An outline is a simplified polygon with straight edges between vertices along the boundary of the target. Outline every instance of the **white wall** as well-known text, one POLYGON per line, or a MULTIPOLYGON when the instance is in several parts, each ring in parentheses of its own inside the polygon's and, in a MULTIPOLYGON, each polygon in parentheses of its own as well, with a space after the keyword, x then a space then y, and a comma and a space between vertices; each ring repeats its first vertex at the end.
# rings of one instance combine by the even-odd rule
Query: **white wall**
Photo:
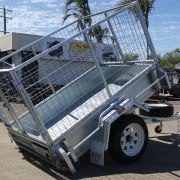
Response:
POLYGON ((2 36, 0 36, 0 51, 3 51, 1 52, 5 51, 12 50, 12 33, 7 33, 9 34, 6 34, 2 36))
POLYGON ((18 33, 14 33, 13 31, 12 36, 12 43, 11 41, 12 45, 12 48, 13 50, 17 50, 37 40, 43 36, 34 35, 26 34, 18 33))

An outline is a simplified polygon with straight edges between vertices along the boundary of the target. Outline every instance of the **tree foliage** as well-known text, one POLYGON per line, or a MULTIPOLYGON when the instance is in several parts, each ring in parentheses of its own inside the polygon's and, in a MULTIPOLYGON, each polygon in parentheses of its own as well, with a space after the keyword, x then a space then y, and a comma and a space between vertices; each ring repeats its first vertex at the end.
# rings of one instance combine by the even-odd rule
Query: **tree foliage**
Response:
MULTIPOLYGON (((154 4, 156 0, 138 0, 139 3, 144 17, 146 23, 147 29, 149 26, 149 15, 151 12, 153 8, 154 10, 154 4)), ((123 1, 119 1, 121 2, 116 5, 119 6, 120 6, 134 2, 136 0, 121 0, 123 1)), ((133 13, 136 17, 137 18, 138 18, 137 13, 137 9, 135 7, 131 7, 129 11, 133 13)), ((147 59, 150 54, 148 44, 147 45, 147 59)))
POLYGON ((160 57, 159 61, 159 65, 167 71, 170 72, 174 71, 175 65, 179 63, 180 63, 180 49, 177 48, 173 50, 174 51, 169 52, 164 55, 160 57))
MULTIPOLYGON (((154 10, 154 4, 156 0, 138 0, 139 3, 142 11, 143 15, 144 16, 147 27, 149 27, 149 15, 151 12, 153 8, 154 10)), ((121 2, 116 5, 119 6, 120 6, 134 2, 136 0, 122 0, 121 2)), ((135 8, 131 8, 131 12, 132 12, 136 15, 137 13, 135 8)))
POLYGON ((111 43, 114 43, 114 38, 110 35, 109 30, 108 28, 104 27, 103 27, 100 25, 97 26, 93 28, 89 31, 89 36, 92 41, 92 38, 95 38, 98 43, 103 43, 103 39, 109 39, 113 42, 111 43))
MULTIPOLYGON (((85 16, 89 16, 91 14, 91 10, 90 9, 88 0, 66 0, 65 4, 63 20, 63 24, 68 19, 71 17, 76 18, 74 19, 79 19, 85 16)), ((87 19, 83 19, 83 23, 85 27, 90 26, 91 24, 91 18, 85 18, 87 19)), ((77 27, 79 28, 79 22, 77 27)))
POLYGON ((126 54, 125 55, 125 60, 128 61, 134 61, 138 60, 139 56, 138 54, 130 53, 126 54))
MULTIPOLYGON (((88 0, 66 0, 65 4, 63 20, 63 23, 69 19, 71 17, 73 17, 75 19, 80 19, 83 17, 91 15, 91 11, 90 9, 88 0)), ((100 26, 102 25, 98 25, 89 31, 89 35, 90 39, 95 38, 98 43, 102 43, 104 38, 112 38, 109 34, 108 28, 104 28, 100 26)), ((85 28, 91 26, 92 22, 92 21, 91 17, 87 17, 82 19, 84 27, 85 28)), ((77 23, 77 27, 80 31, 80 25, 81 24, 77 23)))

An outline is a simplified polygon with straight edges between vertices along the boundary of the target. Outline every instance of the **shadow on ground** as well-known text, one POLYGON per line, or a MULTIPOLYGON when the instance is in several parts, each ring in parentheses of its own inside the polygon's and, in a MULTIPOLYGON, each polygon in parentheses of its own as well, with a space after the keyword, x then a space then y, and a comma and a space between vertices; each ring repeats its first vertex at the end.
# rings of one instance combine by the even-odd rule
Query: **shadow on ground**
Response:
POLYGON ((148 148, 143 156, 138 162, 130 164, 122 164, 113 159, 106 151, 105 156, 105 166, 101 167, 90 163, 89 160, 89 153, 86 153, 80 160, 81 164, 77 168, 77 173, 74 175, 69 174, 71 173, 58 172, 55 167, 26 152, 23 151, 24 159, 26 160, 54 178, 57 179, 78 179, 92 177, 105 176, 119 174, 133 173, 138 174, 146 174, 163 173, 168 172, 172 174, 177 178, 180 178, 180 176, 173 173, 172 171, 176 171, 180 170, 180 163, 179 159, 180 153, 180 147, 177 146, 180 145, 180 135, 176 134, 167 135, 156 137, 151 137, 149 140, 148 148), (160 140, 160 142, 156 140, 160 140))

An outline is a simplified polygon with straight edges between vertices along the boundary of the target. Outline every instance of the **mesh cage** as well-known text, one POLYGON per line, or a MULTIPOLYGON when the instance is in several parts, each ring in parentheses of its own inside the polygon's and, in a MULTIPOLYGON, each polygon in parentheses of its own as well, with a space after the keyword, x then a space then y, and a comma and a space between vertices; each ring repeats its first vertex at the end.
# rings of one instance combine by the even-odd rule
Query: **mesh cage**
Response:
POLYGON ((4 65, 2 65, 3 63, 1 65, 1 66, 0 73, 0 107, 1 117, 4 122, 7 126, 11 127, 16 131, 23 131, 33 137, 35 137, 39 139, 39 140, 43 140, 39 132, 39 130, 36 124, 32 118, 26 105, 23 100, 23 99, 18 91, 10 72, 9 66, 6 66, 6 70, 4 65), (23 116, 24 122, 19 121, 23 116))
POLYGON ((15 66, 12 70, 18 84, 12 86, 14 79, 11 77, 1 88, 18 118, 20 123, 26 132, 34 136, 40 137, 36 122, 38 121, 34 119, 29 110, 32 106, 42 124, 43 125, 53 141, 62 135, 66 131, 78 122, 86 117, 109 99, 113 95, 117 93, 133 78, 146 69, 149 65, 147 60, 151 59, 155 56, 151 51, 150 44, 147 40, 147 31, 145 35, 146 28, 142 27, 143 23, 142 13, 138 9, 135 3, 116 12, 114 10, 81 19, 80 19, 25 47, 12 54, 12 61, 15 66), (23 99, 17 91, 17 85, 21 85, 24 94, 23 99), (11 97, 16 100, 16 106, 11 101, 11 97), (26 100, 26 106, 24 103, 24 97, 26 100), (19 57, 13 59, 14 56, 19 57))

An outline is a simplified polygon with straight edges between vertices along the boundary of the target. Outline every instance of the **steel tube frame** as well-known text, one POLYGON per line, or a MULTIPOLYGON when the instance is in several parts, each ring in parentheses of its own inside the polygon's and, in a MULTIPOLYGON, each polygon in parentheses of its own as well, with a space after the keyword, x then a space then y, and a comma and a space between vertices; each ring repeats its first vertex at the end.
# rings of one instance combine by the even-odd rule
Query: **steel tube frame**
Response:
POLYGON ((176 120, 180 120, 180 114, 178 115, 174 114, 176 115, 173 115, 169 117, 146 117, 139 115, 142 119, 143 118, 147 125, 148 124, 157 123, 162 121, 163 122, 176 120))
POLYGON ((165 79, 165 75, 161 77, 155 81, 149 86, 146 88, 140 93, 134 98, 136 99, 137 98, 147 90, 154 86, 154 85, 159 83, 164 77, 165 79))
POLYGON ((143 12, 142 14, 141 8, 138 2, 136 4, 138 16, 141 24, 142 26, 142 28, 144 32, 147 42, 148 45, 150 49, 156 63, 158 62, 158 58, 153 44, 151 39, 150 36, 148 29, 146 25, 145 20, 143 17, 143 12))
MULTIPOLYGON (((70 38, 65 40, 54 46, 48 49, 34 57, 27 61, 15 67, 14 69, 18 70, 37 60, 43 56, 45 54, 47 54, 52 51, 63 45, 64 45, 70 41, 81 35, 97 26, 98 25, 104 22, 120 13, 130 8, 131 7, 132 7, 138 2, 135 2, 117 12, 111 15, 95 24, 83 30, 70 38)), ((6 56, 7 58, 9 57, 7 56, 6 56)), ((5 57, 4 61, 6 59, 5 57)))
MULTIPOLYGON (((107 22, 109 26, 111 32, 114 38, 116 44, 118 48, 120 56, 122 57, 122 60, 126 65, 127 63, 125 59, 125 57, 120 46, 116 36, 114 32, 113 28, 109 19, 107 19, 107 22)), ((106 12, 104 13, 106 18, 108 17, 107 13, 106 12)))
POLYGON ((47 144, 48 145, 52 145, 52 140, 46 128, 42 122, 38 114, 38 113, 34 107, 34 106, 29 95, 21 82, 21 80, 20 80, 18 75, 16 71, 12 70, 14 71, 10 71, 10 73, 13 79, 14 84, 24 101, 29 111, 33 118, 33 119, 36 124, 43 139, 44 139, 47 144))
MULTIPOLYGON (((166 76, 163 76, 159 79, 158 79, 144 90, 140 93, 133 99, 130 100, 134 103, 133 104, 140 108, 144 109, 145 111, 149 112, 149 109, 139 103, 134 100, 147 90, 154 86, 156 84, 166 76)), ((105 111, 100 115, 98 127, 90 134, 83 140, 73 148, 74 150, 79 147, 79 146, 83 144, 89 139, 97 132, 98 132, 99 129, 103 127, 102 122, 101 122, 103 117, 103 113, 106 113, 106 111, 105 111)), ((120 98, 120 99, 107 109, 106 109, 109 113, 110 111, 111 110, 112 110, 114 106, 116 106, 122 99, 123 101, 123 97, 124 99, 126 95, 125 95, 120 98)))
MULTIPOLYGON (((153 80, 154 79, 158 79, 158 75, 157 70, 156 68, 153 72, 153 73, 155 77, 155 78, 153 76, 153 80)), ((158 88, 161 89, 162 87, 160 82, 156 83, 158 84, 158 88)))
MULTIPOLYGON (((23 47, 16 51, 3 58, 0 59, 0 63, 1 62, 7 59, 20 52, 27 48, 28 48, 33 45, 43 40, 48 37, 49 37, 62 30, 78 22, 78 20, 77 20, 75 21, 74 21, 71 23, 51 33, 33 42, 28 45, 23 47)), ((129 3, 125 4, 121 6, 114 8, 98 13, 93 14, 89 16, 82 17, 81 19, 87 19, 87 18, 95 16, 101 14, 105 12, 109 12, 110 11, 119 9, 120 7, 124 7, 125 5, 129 5, 132 3, 129 3)))
MULTIPOLYGON (((109 88, 106 80, 103 73, 98 61, 98 59, 95 53, 91 42, 88 36, 87 32, 84 32, 83 34, 86 41, 89 46, 91 52, 95 61, 96 66, 100 74, 102 80, 107 92, 109 97, 113 96, 112 95, 109 88)), ((82 30, 84 29, 84 26, 82 21, 80 18, 79 23, 82 30)))
POLYGON ((62 30, 68 27, 69 26, 70 26, 77 22, 79 20, 77 20, 73 22, 55 31, 49 34, 48 35, 41 38, 23 47, 12 53, 8 55, 3 58, 0 59, 0 63, 1 62, 13 56, 13 55, 17 55, 15 54, 19 53, 27 48, 28 48, 32 49, 31 45, 32 46, 37 43, 38 43, 43 40, 49 37, 62 30))
POLYGON ((169 80, 169 78, 167 72, 163 69, 157 64, 156 66, 158 70, 162 72, 163 73, 164 73, 166 79, 169 89, 171 88, 171 84, 169 80))
MULTIPOLYGON (((18 116, 17 118, 16 114, 8 101, 4 94, 2 90, 0 88, 0 96, 4 103, 8 106, 8 111, 9 109, 10 114, 17 125, 19 129, 21 132, 22 133, 26 132, 24 130, 24 129, 19 121, 18 116)), ((9 126, 9 121, 8 124, 9 126)))
MULTIPOLYGON (((148 67, 145 69, 140 73, 136 76, 131 79, 127 84, 126 86, 122 87, 121 91, 125 91, 124 90, 127 86, 131 84, 137 80, 141 77, 147 74, 152 71, 152 70, 156 68, 155 64, 154 66, 153 64, 152 67, 148 67)), ((82 119, 82 121, 76 123, 76 124, 72 129, 72 127, 67 130, 65 134, 60 135, 59 137, 54 140, 53 139, 54 144, 58 143, 61 138, 62 140, 63 135, 64 137, 66 133, 68 133, 76 127, 80 125, 85 119, 82 119)))

